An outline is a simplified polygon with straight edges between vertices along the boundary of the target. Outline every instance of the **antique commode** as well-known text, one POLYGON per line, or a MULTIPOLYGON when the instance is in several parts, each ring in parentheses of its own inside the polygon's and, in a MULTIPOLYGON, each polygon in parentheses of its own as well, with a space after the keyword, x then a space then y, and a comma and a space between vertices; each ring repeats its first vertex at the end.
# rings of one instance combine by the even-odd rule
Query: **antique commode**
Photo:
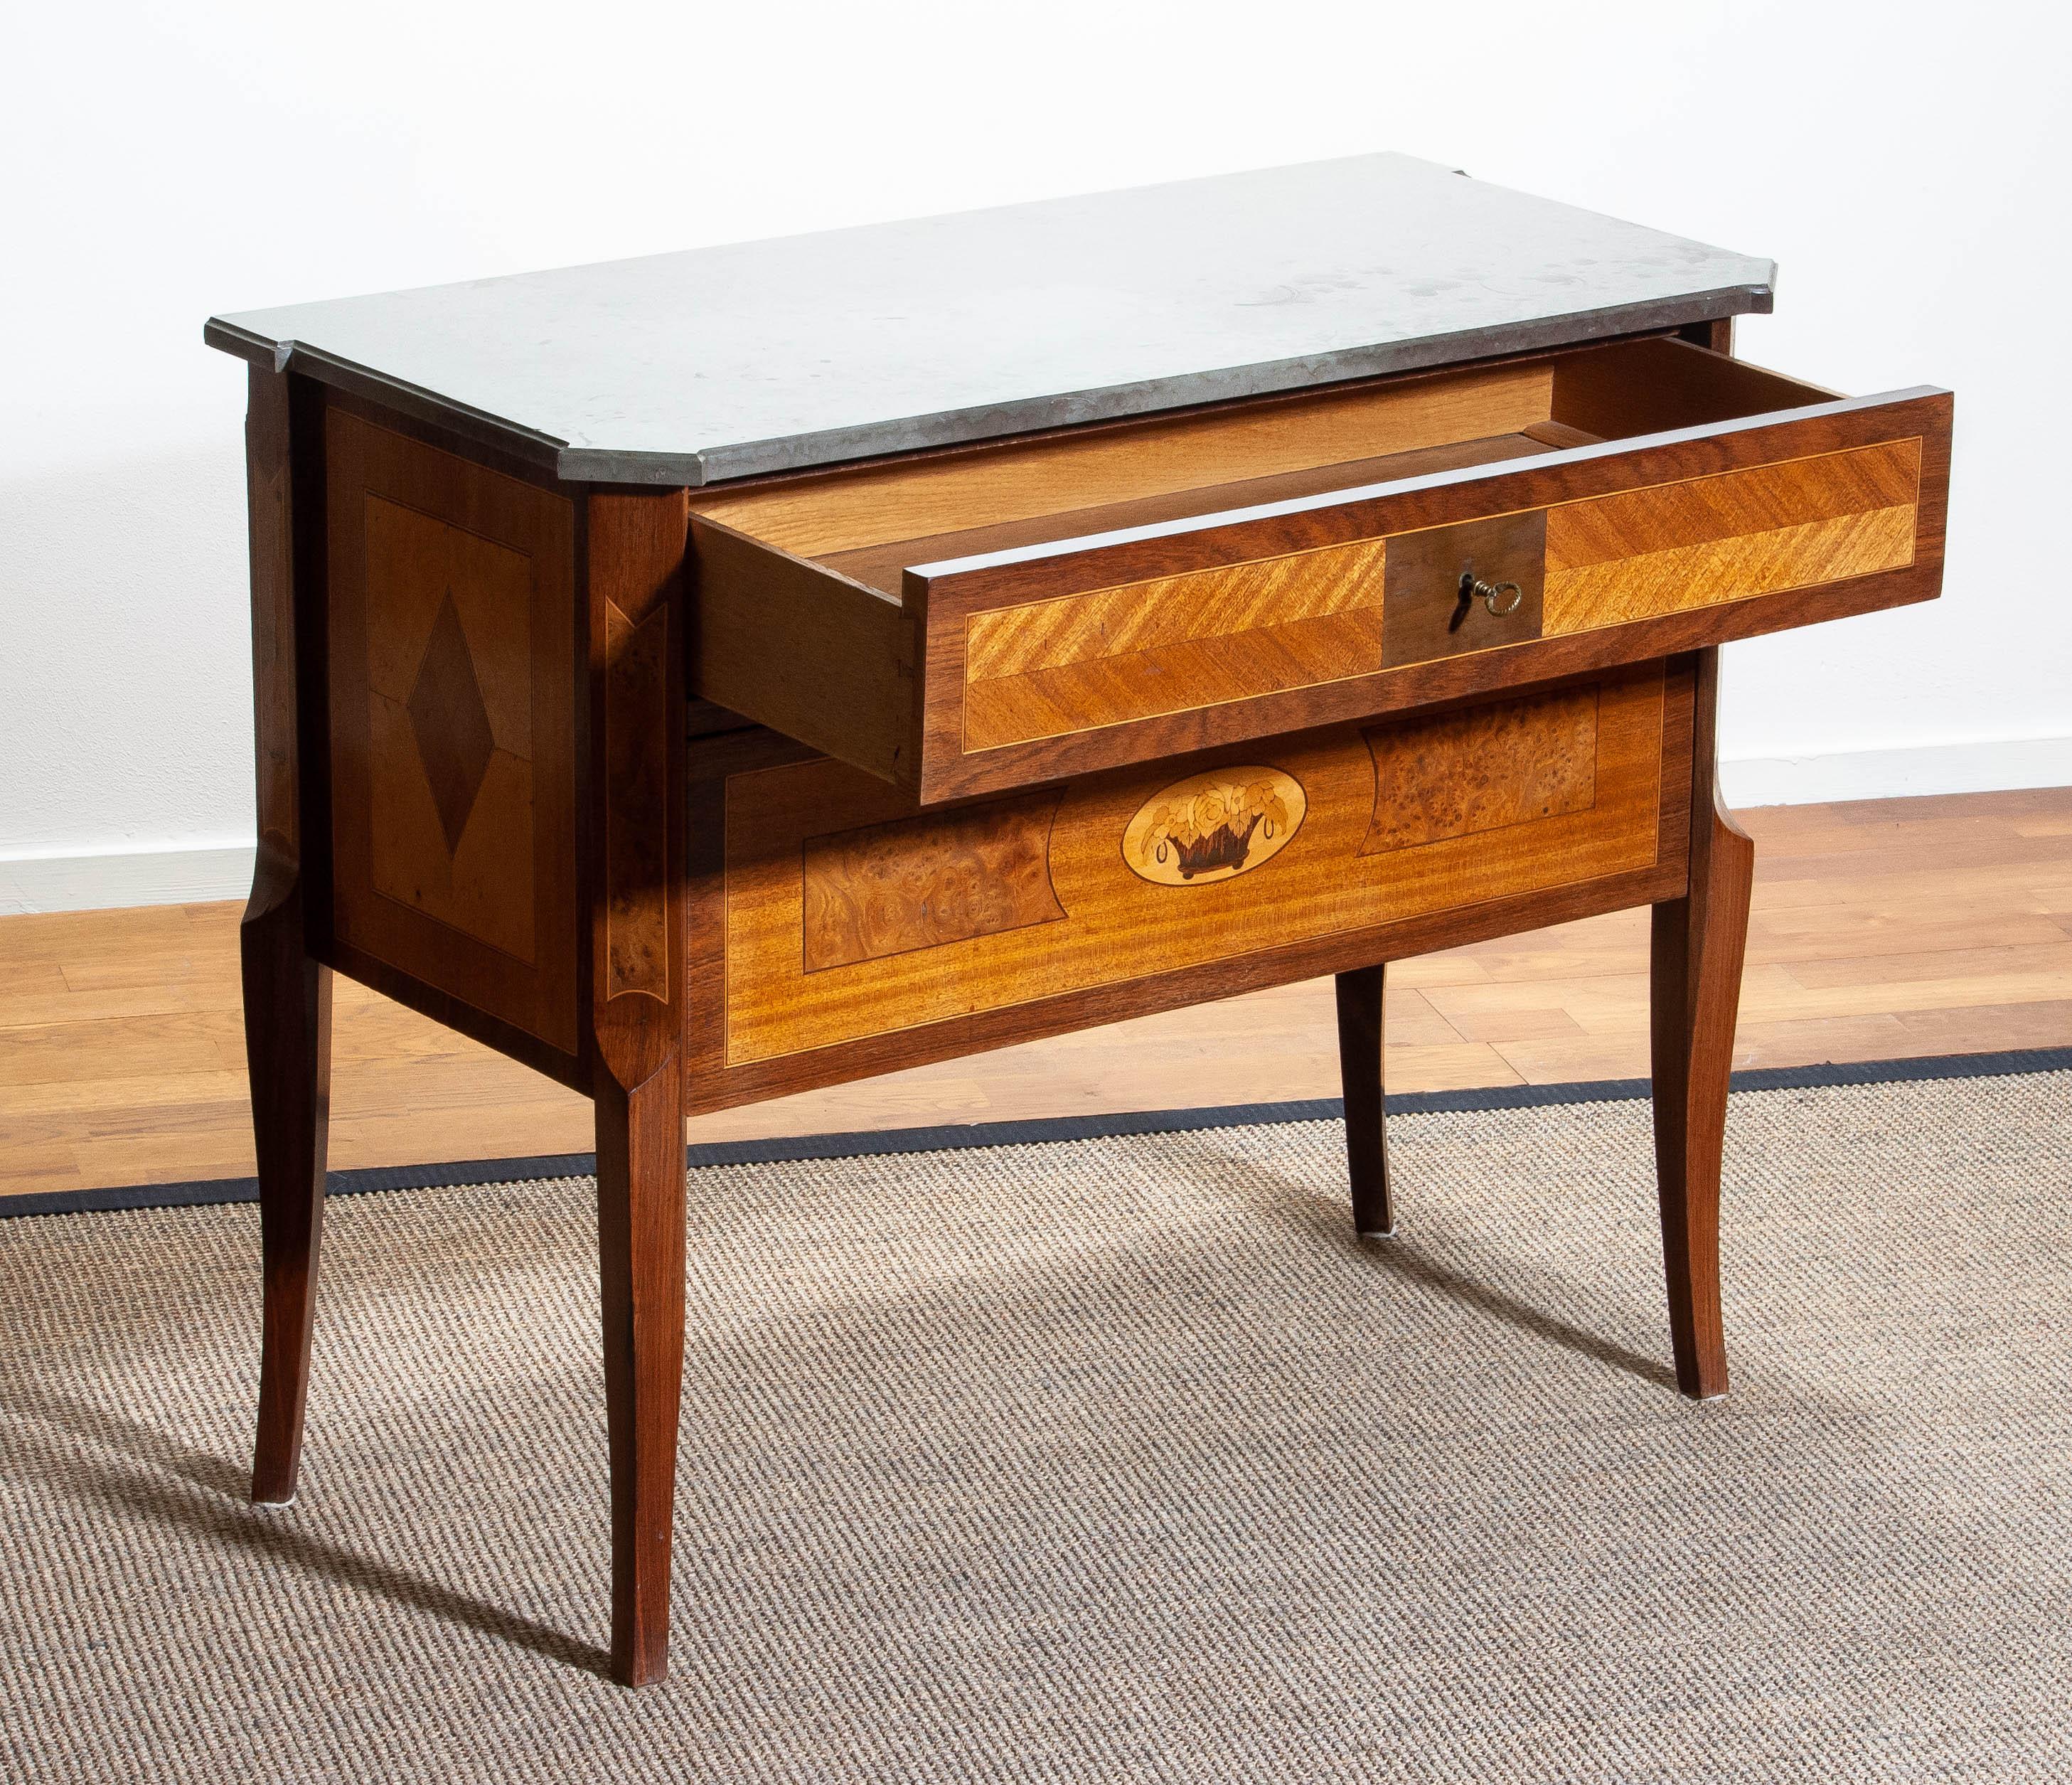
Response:
POLYGON ((1385 154, 1061 202, 216 319, 206 338, 246 360, 260 847, 241 946, 265 1237, 263 1351, 253 1498, 290 1499, 298 1469, 325 1178, 331 972, 341 971, 594 1097, 611 1480, 613 1667, 632 1684, 664 1672, 684 1306, 686 1115, 1325 973, 1336 974, 1353 1214, 1363 1234, 1391 1231, 1380 1064, 1383 962, 1622 907, 1653 906, 1653 1085, 1671 1343, 1685 1394, 1725 1389, 1716 1260, 1719 1169, 1752 853, 1716 800, 1716 647, 1724 640, 1934 597, 1940 584, 1952 399, 1925 389, 1853 400, 1733 359, 1732 318, 1770 306, 1770 265, 1506 191, 1417 160, 1385 154))

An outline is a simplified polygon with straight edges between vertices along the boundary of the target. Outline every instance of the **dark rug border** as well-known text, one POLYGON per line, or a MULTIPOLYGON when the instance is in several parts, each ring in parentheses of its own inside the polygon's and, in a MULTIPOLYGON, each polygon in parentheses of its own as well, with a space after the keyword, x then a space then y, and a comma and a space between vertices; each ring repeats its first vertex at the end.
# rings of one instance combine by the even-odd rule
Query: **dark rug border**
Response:
MULTIPOLYGON (((1129 1113, 997 1121, 688 1145, 686 1163, 691 1169, 909 1154, 1342 1118, 1341 1099, 1320 1099, 1129 1113)), ((1753 1070, 1732 1076, 1736 1092, 1787 1091, 2072 1071, 2072 1046, 1753 1070)), ((327 1192, 337 1195, 581 1177, 594 1171, 594 1154, 580 1154, 333 1171, 327 1192)), ((256 1202, 257 1180, 245 1178, 0 1196, 0 1218, 256 1202)), ((1651 1094, 1648 1079, 1631 1079, 1544 1085, 1517 1085, 1391 1095, 1387 1105, 1390 1115, 1471 1113, 1641 1099, 1651 1094)))

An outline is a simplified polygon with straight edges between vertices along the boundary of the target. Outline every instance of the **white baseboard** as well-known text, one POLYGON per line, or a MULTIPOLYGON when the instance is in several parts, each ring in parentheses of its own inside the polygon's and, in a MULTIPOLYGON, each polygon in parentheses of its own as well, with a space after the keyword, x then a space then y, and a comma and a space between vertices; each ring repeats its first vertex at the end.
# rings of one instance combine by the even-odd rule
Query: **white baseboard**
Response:
MULTIPOLYGON (((1739 808, 2072 785, 2072 736, 1725 761, 1721 765, 1723 788, 1729 804, 1739 808)), ((253 847, 216 845, 0 859, 0 915, 242 899, 251 885, 253 847)))
POLYGON ((110 852, 0 860, 0 915, 208 902, 245 898, 251 887, 255 852, 253 845, 187 847, 171 845, 143 852, 110 852))
POLYGON ((1722 789, 1729 806, 1740 808, 1819 803, 2072 785, 2072 736, 1980 742, 1788 757, 1726 759, 1720 763, 1722 789))

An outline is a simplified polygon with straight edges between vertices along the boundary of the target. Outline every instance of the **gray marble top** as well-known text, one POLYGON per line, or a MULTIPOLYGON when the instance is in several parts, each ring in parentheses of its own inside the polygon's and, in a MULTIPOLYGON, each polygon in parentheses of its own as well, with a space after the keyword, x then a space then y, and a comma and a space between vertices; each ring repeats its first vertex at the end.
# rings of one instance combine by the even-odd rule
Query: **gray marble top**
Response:
POLYGON ((1383 154, 973 212, 222 316, 204 331, 212 345, 325 380, 512 447, 575 480, 696 484, 1769 310, 1774 265, 1470 179, 1407 155, 1383 154))

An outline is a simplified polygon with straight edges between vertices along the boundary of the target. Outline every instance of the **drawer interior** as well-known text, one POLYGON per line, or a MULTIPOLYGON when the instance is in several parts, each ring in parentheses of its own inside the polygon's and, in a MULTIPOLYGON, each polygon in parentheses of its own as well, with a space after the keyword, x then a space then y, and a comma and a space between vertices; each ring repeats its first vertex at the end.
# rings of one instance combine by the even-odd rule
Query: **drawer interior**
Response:
POLYGON ((693 499, 693 512, 898 600, 907 568, 1189 518, 1818 404, 1836 394, 1675 339, 1652 339, 1572 350, 1501 364, 1257 400, 1210 411, 1078 430, 876 467, 817 473, 693 499))

